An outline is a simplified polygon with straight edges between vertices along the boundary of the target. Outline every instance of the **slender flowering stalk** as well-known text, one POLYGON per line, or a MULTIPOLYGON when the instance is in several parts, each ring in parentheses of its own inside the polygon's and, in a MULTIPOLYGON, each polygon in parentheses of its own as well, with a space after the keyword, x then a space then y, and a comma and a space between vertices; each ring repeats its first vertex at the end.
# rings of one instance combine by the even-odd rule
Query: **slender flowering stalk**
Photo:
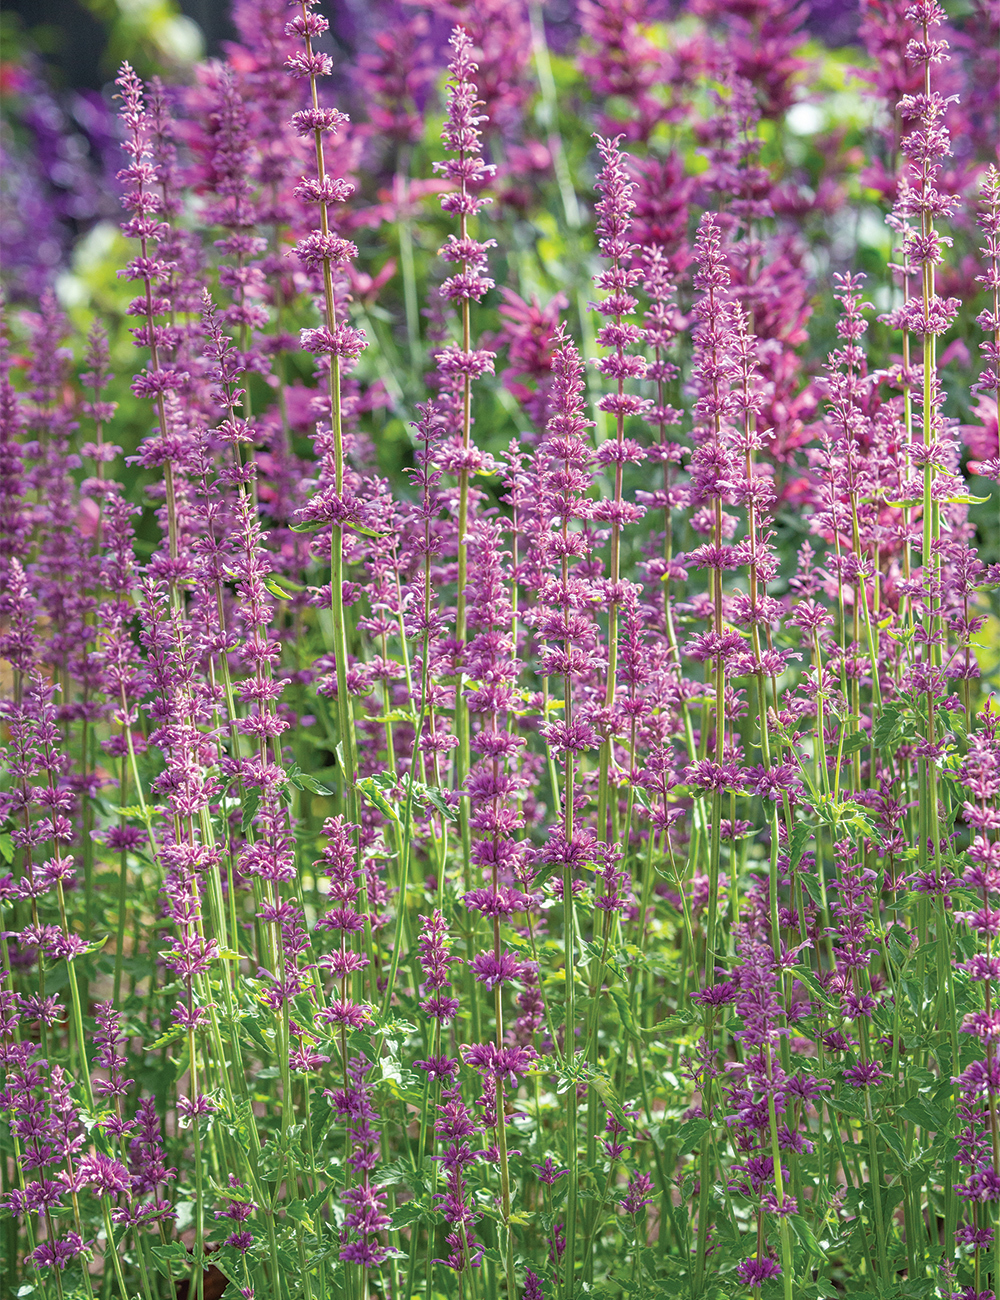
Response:
POLYGON ((646 508, 626 502, 622 496, 625 465, 642 463, 646 453, 634 440, 625 439, 625 419, 648 412, 651 403, 625 391, 625 381, 644 379, 648 364, 642 356, 629 354, 641 338, 640 328, 622 320, 634 312, 638 304, 631 291, 642 279, 642 272, 629 264, 638 246, 629 242, 635 184, 630 181, 619 146, 622 136, 612 140, 598 137, 598 147, 604 165, 595 185, 602 197, 596 206, 599 218, 597 230, 601 255, 611 264, 595 278, 595 286, 607 294, 597 308, 609 320, 597 334, 597 343, 613 352, 595 363, 600 373, 614 381, 615 391, 601 399, 600 409, 614 418, 615 437, 602 443, 597 454, 598 463, 613 468, 613 494, 610 501, 600 503, 594 516, 610 525, 610 559, 607 591, 608 613, 608 666, 604 706, 609 733, 602 748, 597 833, 608 843, 613 836, 608 826, 609 790, 614 744, 613 723, 618 652, 618 608, 621 602, 621 541, 623 528, 640 520, 646 508))
POLYGON ((124 272, 129 280, 141 282, 142 292, 129 306, 129 314, 142 317, 145 323, 133 330, 135 346, 149 348, 150 364, 133 380, 132 389, 139 396, 153 398, 159 420, 159 438, 163 452, 170 559, 179 578, 180 549, 167 399, 188 377, 177 367, 162 363, 161 352, 167 337, 164 328, 155 323, 171 306, 157 287, 166 283, 174 266, 155 255, 156 246, 168 235, 169 225, 159 218, 163 200, 155 191, 156 170, 151 160, 150 122, 144 101, 142 84, 128 63, 124 64, 116 81, 123 104, 122 120, 128 134, 123 144, 130 163, 116 178, 134 188, 127 190, 121 202, 134 214, 122 227, 125 236, 139 240, 140 252, 124 272))
POLYGON ((336 233, 330 209, 350 196, 352 184, 327 172, 324 137, 345 125, 349 118, 335 109, 319 106, 318 78, 332 71, 331 56, 316 52, 312 43, 328 29, 328 20, 314 12, 315 0, 302 0, 299 13, 285 29, 303 42, 303 52, 290 56, 286 66, 295 77, 308 78, 311 106, 293 115, 292 123, 299 136, 313 139, 316 177, 303 176, 295 192, 301 201, 319 206, 320 225, 297 243, 295 252, 305 266, 321 271, 323 327, 302 332, 302 346, 321 359, 320 366, 327 372, 333 451, 333 491, 315 505, 308 522, 329 524, 331 532, 331 604, 337 684, 337 713, 348 812, 353 821, 358 821, 356 740, 349 696, 347 646, 343 597, 343 527, 352 516, 350 501, 345 500, 342 374, 343 364, 353 362, 367 345, 364 334, 339 319, 333 276, 357 253, 354 245, 336 233))
MULTIPOLYGON (((472 58, 472 40, 463 27, 456 27, 450 38, 448 109, 442 137, 447 150, 456 156, 434 164, 435 170, 455 188, 441 199, 442 211, 458 218, 459 235, 451 234, 439 254, 461 268, 441 285, 441 297, 459 305, 461 340, 445 347, 435 358, 456 439, 441 455, 441 467, 459 478, 457 557, 458 561, 455 628, 460 674, 467 635, 469 502, 471 473, 485 465, 472 440, 472 382, 493 370, 494 353, 472 347, 471 303, 480 301, 494 283, 486 273, 486 252, 496 241, 478 241, 469 235, 469 222, 491 201, 478 193, 496 170, 480 154, 481 125, 487 119, 476 111, 480 106, 475 78, 477 65, 472 58)), ((454 769, 455 788, 462 791, 470 765, 469 719, 460 680, 455 696, 455 729, 458 740, 454 769)), ((470 844, 469 811, 464 797, 460 803, 460 821, 466 889, 472 884, 469 875, 470 844)))

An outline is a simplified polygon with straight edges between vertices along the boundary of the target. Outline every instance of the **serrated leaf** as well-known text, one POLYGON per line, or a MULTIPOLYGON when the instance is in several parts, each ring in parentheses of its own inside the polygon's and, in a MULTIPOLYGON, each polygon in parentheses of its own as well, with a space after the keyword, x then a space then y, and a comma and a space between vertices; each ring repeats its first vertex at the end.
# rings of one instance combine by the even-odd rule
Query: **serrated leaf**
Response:
POLYGON ((414 723, 416 719, 414 712, 411 710, 403 708, 394 708, 372 719, 378 723, 404 722, 414 723))
POLYGON ((299 787, 321 796, 331 796, 335 795, 335 791, 331 789, 310 775, 302 772, 297 773, 297 783, 299 787))
POLYGON ((547 864, 532 876, 532 889, 539 889, 561 870, 561 863, 553 862, 547 864))
POLYGON ((612 1000, 615 1004, 624 1030, 634 1041, 641 1041, 639 1027, 635 1021, 632 1009, 627 998, 619 988, 611 987, 608 991, 612 1000))
POLYGON ((393 1228, 407 1227, 415 1223, 433 1223, 441 1220, 442 1216, 440 1212, 430 1209, 418 1199, 414 1199, 405 1202, 394 1210, 392 1216, 393 1228))
POLYGON ((887 1145, 905 1167, 907 1161, 904 1144, 900 1135, 894 1125, 883 1123, 877 1126, 879 1131, 887 1145))
POLYGON ((809 824, 802 822, 793 823, 789 846, 789 854, 790 870, 795 870, 801 859, 807 844, 812 835, 813 829, 809 824))
POLYGON ((688 1029, 691 1024, 695 1022, 696 1016, 685 1017, 680 1015, 674 1015, 649 1028, 641 1028, 640 1032, 647 1035, 654 1035, 663 1040, 670 1039, 688 1029))
POLYGON ((897 1113, 912 1123, 922 1128, 932 1130, 936 1132, 942 1130, 946 1123, 945 1117, 938 1107, 918 1097, 905 1100, 897 1109, 897 1113))
POLYGON ((303 1224, 310 1232, 312 1229, 312 1218, 304 1201, 285 1202, 282 1206, 286 1214, 292 1219, 303 1224))
POLYGON ((788 1217, 792 1227, 803 1246, 811 1257, 826 1260, 826 1255, 816 1238, 812 1228, 808 1221, 801 1214, 793 1214, 788 1217))
POLYGON ((604 1074, 591 1069, 588 1076, 588 1081, 597 1093, 604 1105, 614 1116, 626 1131, 631 1131, 633 1126, 613 1091, 611 1082, 604 1074))
POLYGON ((825 1103, 828 1108, 848 1115, 853 1118, 866 1119, 866 1114, 864 1107, 861 1103, 849 1098, 839 1098, 825 1097, 825 1103))
POLYGON ((900 707, 892 705, 888 705, 883 708, 881 715, 874 724, 872 735, 872 744, 879 749, 884 749, 893 743, 896 739, 900 730, 901 716, 902 711, 900 707))
POLYGON ((841 749, 842 756, 845 757, 851 756, 861 750, 868 742, 868 738, 866 733, 862 731, 857 731, 845 736, 841 749))
POLYGON ((260 804, 260 792, 254 789, 245 798, 242 806, 241 825, 241 832, 245 837, 250 829, 260 804))
POLYGON ((792 971, 793 977, 813 993, 822 1005, 830 1005, 829 996, 812 971, 804 966, 798 964, 792 971))
POLYGON ((181 1026, 177 1025, 173 1025, 162 1034, 153 1042, 146 1046, 147 1051, 157 1050, 173 1042, 177 1041, 183 1037, 185 1032, 181 1026))
POLYGON ((178 1266, 186 1269, 190 1264, 191 1258, 185 1246, 180 1242, 171 1242, 164 1245, 155 1245, 150 1247, 157 1270, 164 1276, 170 1276, 173 1267, 178 1266))
POLYGON ((400 820, 397 810, 386 798, 376 781, 371 777, 365 777, 357 781, 357 789, 367 800, 388 818, 398 824, 400 820))
POLYGON ((699 1144, 710 1128, 710 1121, 704 1117, 700 1117, 688 1121, 681 1125, 676 1135, 679 1142, 678 1153, 678 1159, 692 1152, 699 1144))
POLYGON ((269 576, 271 581, 279 583, 285 588, 295 593, 301 593, 306 591, 307 587, 303 584, 293 580, 284 574, 273 573, 269 576))
POLYGON ((422 783, 415 782, 413 787, 415 795, 422 801, 430 804, 447 819, 453 822, 458 822, 458 812, 449 806, 440 788, 426 785, 422 783))

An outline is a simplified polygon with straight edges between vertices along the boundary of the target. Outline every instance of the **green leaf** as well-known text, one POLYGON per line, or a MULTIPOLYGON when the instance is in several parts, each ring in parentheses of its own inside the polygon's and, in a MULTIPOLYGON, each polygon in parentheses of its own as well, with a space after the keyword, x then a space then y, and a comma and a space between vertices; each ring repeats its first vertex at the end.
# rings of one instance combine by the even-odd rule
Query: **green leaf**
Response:
POLYGON ((336 792, 310 775, 305 773, 299 772, 297 775, 297 782, 301 788, 303 788, 314 794, 322 796, 333 796, 336 792))
POLYGON ((884 1123, 878 1125, 878 1130, 888 1146, 904 1166, 908 1163, 902 1138, 896 1128, 892 1124, 884 1123))
POLYGON ((292 599, 291 593, 285 591, 281 585, 273 578, 268 578, 264 580, 264 586, 269 593, 279 599, 284 600, 292 599))
POLYGON ((147 1052, 157 1050, 171 1043, 183 1038, 185 1031, 180 1025, 173 1025, 146 1047, 147 1052))
POLYGON ((809 990, 823 1006, 830 1006, 831 1002, 829 994, 819 982, 811 970, 803 965, 797 965, 792 968, 793 978, 797 980, 809 990))
POLYGON ((183 1244, 179 1242, 171 1242, 164 1245, 155 1245, 150 1248, 157 1270, 165 1276, 170 1276, 174 1267, 189 1268, 191 1261, 191 1257, 183 1244))
POLYGON ((269 577, 270 581, 280 584, 283 587, 294 593, 300 593, 306 591, 307 587, 303 584, 292 580, 287 575, 272 573, 269 577))
POLYGON ((304 521, 291 524, 289 529, 296 533, 313 533, 333 526, 327 523, 316 521, 304 521))
POLYGON ((244 800, 241 821, 241 832, 245 837, 250 829, 260 804, 260 793, 257 789, 249 793, 244 800))
POLYGON ((10 832, 4 832, 0 834, 0 854, 8 864, 12 862, 14 851, 13 841, 10 832))
POLYGON ((854 1118, 866 1119, 865 1107, 859 1102, 848 1098, 840 1098, 836 1099, 827 1097, 824 1102, 830 1109, 844 1113, 854 1118))
POLYGON ((532 889, 540 889, 547 881, 561 870, 561 865, 557 862, 551 862, 544 866, 532 876, 532 889))
POLYGON ((883 708, 880 716, 874 724, 872 735, 872 744, 878 749, 885 749, 895 742, 901 731, 901 717, 902 711, 899 706, 888 705, 883 708))
POLYGON ((816 1238, 812 1228, 808 1221, 801 1214, 794 1214, 789 1216, 790 1223, 797 1236, 809 1255, 813 1258, 826 1260, 826 1255, 816 1238))
POLYGON ((649 1028, 641 1028, 640 1032, 647 1035, 654 1035, 662 1041, 673 1039, 689 1028, 689 1027, 699 1019, 693 1015, 674 1015, 649 1028))
POLYGON ((371 776, 359 779, 356 787, 363 796, 388 818, 398 824, 400 820, 397 809, 386 798, 375 779, 371 776))
POLYGON ((416 797, 423 803, 430 803, 443 817, 453 822, 458 822, 458 812, 449 806, 440 788, 426 785, 418 782, 414 782, 413 790, 416 797))
POLYGON ((833 1300, 841 1296, 841 1292, 831 1283, 821 1277, 817 1282, 803 1289, 801 1293, 804 1300, 825 1300, 829 1298, 833 1300))
POLYGON ((819 880, 814 876, 808 873, 803 873, 799 878, 811 900, 816 906, 822 906, 822 892, 819 880))
POLYGON ((105 935, 103 938, 95 940, 85 946, 79 953, 75 954, 77 957, 91 954, 100 950, 107 943, 109 936, 105 935))
POLYGON ((790 870, 795 870, 801 859, 807 844, 812 835, 813 829, 808 823, 796 822, 792 827, 789 850, 790 870))
POLYGON ((405 1202, 394 1210, 392 1216, 392 1224, 394 1229, 410 1226, 415 1223, 432 1223, 442 1221, 443 1217, 439 1211, 429 1209, 420 1199, 413 1199, 405 1202))
POLYGON ((390 535, 385 531, 376 530, 352 521, 346 521, 344 526, 361 535, 373 538, 382 538, 390 535))
POLYGON ((641 1041, 639 1027, 635 1021, 632 1009, 627 998, 619 988, 611 987, 608 991, 616 1007, 624 1030, 634 1041, 641 1041))
POLYGON ((946 1127, 946 1117, 938 1106, 919 1097, 908 1098, 897 1110, 897 1113, 919 1127, 936 1131, 940 1131, 946 1127))
POLYGON ((710 1120, 704 1117, 700 1117, 688 1121, 681 1125, 676 1136, 679 1141, 678 1158, 682 1158, 696 1149, 710 1128, 710 1120))
POLYGON ((607 1109, 611 1112, 626 1131, 630 1131, 634 1128, 614 1093, 610 1079, 601 1072, 591 1069, 588 1073, 588 1081, 597 1093, 607 1109))
POLYGON ((863 731, 857 731, 845 736, 841 751, 843 757, 851 756, 861 750, 868 742, 868 735, 863 731))

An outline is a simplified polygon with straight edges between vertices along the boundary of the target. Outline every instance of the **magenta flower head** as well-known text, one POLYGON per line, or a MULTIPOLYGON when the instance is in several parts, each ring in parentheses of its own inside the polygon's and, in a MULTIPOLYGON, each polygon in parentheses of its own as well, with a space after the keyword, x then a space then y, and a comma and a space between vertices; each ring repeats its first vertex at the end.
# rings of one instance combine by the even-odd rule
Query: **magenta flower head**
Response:
POLYGON ((92 1241, 85 1242, 78 1233, 70 1232, 63 1236, 44 1243, 35 1249, 29 1257, 37 1268, 52 1267, 63 1270, 77 1257, 94 1244, 92 1241))
POLYGON ((540 1182, 547 1185, 553 1185, 557 1179, 565 1176, 570 1172, 566 1169, 557 1170, 551 1156, 547 1156, 542 1164, 533 1165, 540 1182))
POLYGON ((523 1300, 544 1300, 544 1293, 540 1279, 529 1267, 525 1274, 525 1281, 523 1293, 523 1300))
POLYGON ((887 1077, 877 1061, 859 1063, 857 1066, 846 1068, 843 1072, 843 1077, 856 1088, 877 1086, 887 1077))
POLYGON ((449 966, 458 959, 451 955, 448 940, 448 925, 440 911, 436 911, 429 917, 422 917, 419 941, 421 965, 425 975, 425 983, 420 987, 425 999, 420 1004, 421 1010, 444 1026, 456 1015, 460 1004, 458 999, 443 992, 445 988, 451 988, 451 981, 448 975, 449 966))
POLYGON ((481 155, 481 125, 486 119, 476 111, 481 107, 475 77, 477 66, 471 57, 472 41, 465 29, 457 26, 452 32, 447 114, 442 136, 446 149, 456 156, 434 163, 434 170, 455 188, 441 198, 442 211, 458 219, 459 231, 450 235, 438 252, 445 261, 458 264, 460 270, 446 279, 439 290, 442 300, 455 304, 462 316, 463 344, 450 342, 436 352, 434 382, 441 391, 438 401, 452 435, 461 434, 461 441, 448 449, 440 463, 448 472, 468 472, 482 464, 469 438, 470 421, 464 417, 470 382, 493 372, 495 353, 470 346, 468 326, 469 304, 480 301, 495 283, 487 274, 486 251, 495 245, 495 240, 479 241, 470 236, 468 223, 490 200, 479 193, 496 169, 481 155))
POLYGON ((649 1195, 653 1188, 652 1179, 648 1175, 641 1173, 631 1175, 625 1194, 618 1203, 626 1214, 637 1215, 643 1207, 651 1202, 653 1198, 649 1195))
POLYGON ((525 964, 514 953, 507 951, 497 955, 492 952, 478 953, 470 962, 477 981, 484 984, 491 990, 497 985, 520 980, 524 972, 525 964))
POLYGON ((388 1251, 378 1236, 392 1225, 385 1211, 386 1195, 381 1187, 371 1182, 371 1173, 377 1165, 380 1133, 371 1124, 379 1120, 371 1099, 372 1089, 366 1079, 372 1065, 362 1054, 348 1063, 349 1087, 336 1095, 335 1104, 338 1111, 349 1120, 348 1127, 350 1150, 347 1161, 354 1172, 355 1184, 342 1192, 341 1199, 346 1208, 344 1224, 351 1236, 345 1240, 340 1253, 340 1260, 361 1265, 366 1268, 376 1268, 388 1257, 388 1251))
POLYGON ((768 1257, 760 1258, 754 1257, 741 1261, 736 1270, 737 1276, 743 1285, 752 1288, 761 1288, 764 1282, 781 1275, 781 1268, 777 1261, 768 1257))
MULTIPOLYGON (((495 283, 486 274, 486 250, 496 244, 494 240, 480 242, 469 238, 466 230, 468 217, 477 215, 490 200, 479 195, 478 191, 495 172, 495 166, 486 163, 481 154, 480 125, 487 119, 475 111, 481 106, 475 80, 477 65, 471 59, 472 42, 464 28, 456 26, 449 41, 454 55, 449 65, 448 113, 442 135, 446 149, 458 156, 434 163, 434 170, 455 186, 455 192, 443 195, 441 205, 444 211, 459 218, 460 234, 450 236, 439 254, 447 261, 460 263, 462 269, 442 284, 441 296, 448 301, 479 301, 495 283)), ((487 368, 492 372, 492 354, 485 352, 483 365, 474 367, 480 374, 487 368)), ((476 353, 466 353, 466 357, 476 357, 476 353)))
POLYGON ((465 1048, 463 1054, 466 1064, 477 1070, 485 1078, 490 1078, 503 1083, 512 1088, 516 1088, 524 1076, 531 1068, 537 1055, 532 1048, 512 1047, 498 1047, 492 1043, 481 1043, 465 1048))
POLYGON ((125 1038, 120 1029, 120 1016, 110 1001, 99 1005, 96 1010, 97 1028, 94 1038, 98 1051, 95 1063, 106 1070, 109 1076, 107 1080, 95 1080, 94 1085, 95 1094, 102 1097, 118 1099, 125 1095, 132 1084, 122 1075, 126 1059, 119 1049, 125 1038))
MULTIPOLYGON (((622 525, 638 521, 645 509, 622 502, 620 485, 623 465, 645 460, 645 453, 637 443, 624 437, 624 419, 649 412, 652 402, 624 391, 625 380, 641 380, 647 375, 647 360, 633 351, 643 336, 639 327, 622 319, 635 313, 638 304, 632 290, 644 280, 643 270, 632 263, 639 246, 631 240, 635 185, 629 175, 620 147, 621 136, 608 140, 597 135, 598 148, 604 165, 594 185, 602 196, 596 205, 598 242, 601 256, 610 265, 595 276, 594 284, 607 295, 595 307, 607 321, 597 333, 597 343, 612 352, 595 363, 599 372, 614 383, 614 391, 604 396, 598 405, 616 422, 617 436, 604 442, 598 450, 598 462, 615 467, 615 500, 601 503, 595 514, 617 531, 622 525)), ((613 573, 612 580, 617 582, 619 574, 613 573)))
POLYGON ((77 1165, 78 1178, 83 1185, 90 1185, 99 1196, 117 1196, 131 1191, 131 1180, 128 1170, 119 1162, 99 1153, 84 1155, 77 1165))
POLYGON ((453 30, 449 43, 452 50, 452 58, 449 64, 449 83, 447 116, 442 136, 446 148, 458 157, 434 163, 434 170, 456 185, 456 192, 442 197, 442 207, 445 212, 463 218, 477 214, 490 199, 479 198, 475 192, 495 173, 496 167, 486 163, 481 154, 481 124, 488 119, 475 111, 482 106, 475 81, 477 66, 472 57, 473 42, 465 29, 459 26, 453 30))
POLYGON ((254 1238, 252 1233, 246 1225, 250 1217, 258 1207, 246 1193, 245 1187, 235 1175, 229 1174, 229 1199, 225 1209, 215 1212, 216 1219, 225 1218, 231 1220, 235 1230, 225 1239, 225 1244, 244 1254, 252 1247, 254 1238))

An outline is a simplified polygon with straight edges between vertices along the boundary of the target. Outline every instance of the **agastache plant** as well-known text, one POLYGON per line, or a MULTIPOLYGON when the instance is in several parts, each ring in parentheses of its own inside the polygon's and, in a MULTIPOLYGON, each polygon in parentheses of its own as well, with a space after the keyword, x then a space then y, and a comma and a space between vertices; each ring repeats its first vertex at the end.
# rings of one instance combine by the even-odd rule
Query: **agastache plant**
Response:
POLYGON ((237 0, 234 42, 181 76, 117 74, 118 140, 101 142, 97 105, 45 92, 36 64, 4 63, 0 234, 7 252, 0 366, 0 1290, 47 1299, 536 1300, 862 1296, 990 1300, 1000 1293, 1000 713, 994 695, 1000 613, 998 203, 994 14, 979 2, 947 15, 933 0, 866 1, 853 53, 830 49, 832 17, 778 0, 702 0, 675 13, 640 0, 580 5, 579 28, 555 6, 485 1, 321 10, 315 0, 237 0), (78 183, 91 164, 116 179, 125 224, 64 246, 97 212, 78 183), (37 205, 62 175, 66 183, 48 216, 37 205))

